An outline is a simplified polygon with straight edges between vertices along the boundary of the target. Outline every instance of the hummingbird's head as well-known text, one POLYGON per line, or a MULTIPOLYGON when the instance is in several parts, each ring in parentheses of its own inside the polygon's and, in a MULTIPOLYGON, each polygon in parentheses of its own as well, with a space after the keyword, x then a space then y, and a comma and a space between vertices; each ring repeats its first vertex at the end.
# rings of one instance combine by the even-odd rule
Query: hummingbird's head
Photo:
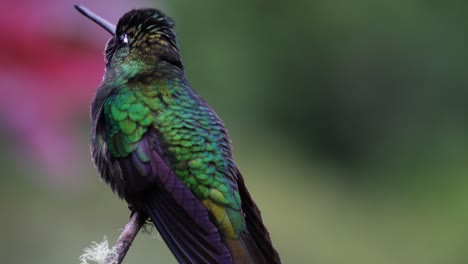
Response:
POLYGON ((179 52, 175 33, 173 29, 174 23, 171 19, 158 10, 149 8, 145 9, 135 9, 128 12, 120 18, 117 26, 115 26, 83 7, 79 6, 75 6, 80 12, 94 21, 114 36, 108 41, 105 52, 105 59, 108 66, 112 64, 130 64, 137 63, 147 65, 153 65, 159 61, 164 61, 183 69, 182 62, 179 52))

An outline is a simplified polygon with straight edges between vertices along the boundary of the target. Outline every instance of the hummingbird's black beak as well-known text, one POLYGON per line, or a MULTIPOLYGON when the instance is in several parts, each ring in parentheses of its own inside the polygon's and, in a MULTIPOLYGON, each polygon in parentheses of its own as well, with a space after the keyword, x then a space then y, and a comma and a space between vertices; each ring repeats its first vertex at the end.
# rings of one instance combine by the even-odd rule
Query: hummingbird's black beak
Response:
POLYGON ((115 36, 116 32, 116 26, 92 12, 88 9, 82 6, 78 5, 74 5, 74 6, 80 13, 89 18, 95 22, 103 28, 114 36, 115 36))

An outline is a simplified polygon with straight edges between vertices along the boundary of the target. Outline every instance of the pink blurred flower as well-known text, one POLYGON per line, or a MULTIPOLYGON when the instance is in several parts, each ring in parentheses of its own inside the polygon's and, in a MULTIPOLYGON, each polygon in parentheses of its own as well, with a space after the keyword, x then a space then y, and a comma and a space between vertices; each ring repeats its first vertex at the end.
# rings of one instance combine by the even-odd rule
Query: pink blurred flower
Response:
POLYGON ((58 4, 55 5, 46 4, 42 1, 21 1, 13 4, 4 2, 0 18, 0 31, 3 37, 0 43, 0 118, 3 127, 13 136, 14 143, 20 148, 18 153, 22 153, 19 164, 23 164, 25 156, 38 161, 46 170, 46 175, 52 176, 51 180, 64 179, 73 175, 74 170, 85 162, 89 163, 89 157, 79 152, 87 142, 78 141, 78 136, 90 127, 80 128, 80 124, 87 125, 89 105, 94 91, 99 84, 104 70, 103 51, 105 42, 110 36, 98 28, 92 29, 93 25, 89 23, 89 31, 83 27, 88 22, 76 12, 70 3, 66 3, 66 10, 60 1, 44 1, 58 4))

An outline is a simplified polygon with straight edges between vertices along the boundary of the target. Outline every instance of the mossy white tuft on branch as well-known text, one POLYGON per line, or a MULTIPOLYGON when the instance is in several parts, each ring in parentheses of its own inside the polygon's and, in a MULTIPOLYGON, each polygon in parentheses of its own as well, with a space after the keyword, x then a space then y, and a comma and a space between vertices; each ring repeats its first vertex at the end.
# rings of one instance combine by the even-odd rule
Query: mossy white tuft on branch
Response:
POLYGON ((138 212, 134 212, 131 217, 129 221, 125 226, 122 231, 115 245, 112 249, 109 248, 109 244, 106 238, 104 236, 104 241, 100 243, 92 242, 92 245, 84 250, 84 253, 80 257, 81 264, 121 264, 135 237, 144 224, 147 218, 147 216, 138 212))
POLYGON ((108 241, 106 237, 104 237, 104 241, 100 243, 93 241, 90 247, 85 248, 83 253, 80 257, 81 264, 117 264, 117 254, 115 251, 115 247, 109 249, 108 241), (109 262, 109 259, 111 259, 114 261, 109 262))

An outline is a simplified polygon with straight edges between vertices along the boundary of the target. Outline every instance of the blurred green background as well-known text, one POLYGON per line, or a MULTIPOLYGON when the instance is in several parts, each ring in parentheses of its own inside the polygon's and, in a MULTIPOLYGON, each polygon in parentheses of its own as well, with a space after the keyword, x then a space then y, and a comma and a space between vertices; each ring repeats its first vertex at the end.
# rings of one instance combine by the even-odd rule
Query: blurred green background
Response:
MULTIPOLYGON (((94 1, 24 0, 1 4, 0 29, 3 37, 0 43, 0 172, 3 177, 0 186, 1 227, 0 256, 2 263, 76 263, 84 248, 106 236, 113 243, 130 215, 126 204, 118 200, 99 179, 90 159, 88 141, 90 126, 88 111, 91 98, 102 77, 104 65, 102 53, 109 34, 73 10, 73 3, 82 4, 115 23, 122 14, 134 7, 158 7, 174 19, 188 79, 223 119, 232 137, 235 157, 253 196, 259 205, 276 247, 285 263, 337 264, 438 263, 468 263, 468 132, 468 101, 467 1, 442 1, 401 0, 236 1, 94 1)), ((176 263, 167 248, 154 232, 138 236, 126 259, 126 263, 176 263)))

